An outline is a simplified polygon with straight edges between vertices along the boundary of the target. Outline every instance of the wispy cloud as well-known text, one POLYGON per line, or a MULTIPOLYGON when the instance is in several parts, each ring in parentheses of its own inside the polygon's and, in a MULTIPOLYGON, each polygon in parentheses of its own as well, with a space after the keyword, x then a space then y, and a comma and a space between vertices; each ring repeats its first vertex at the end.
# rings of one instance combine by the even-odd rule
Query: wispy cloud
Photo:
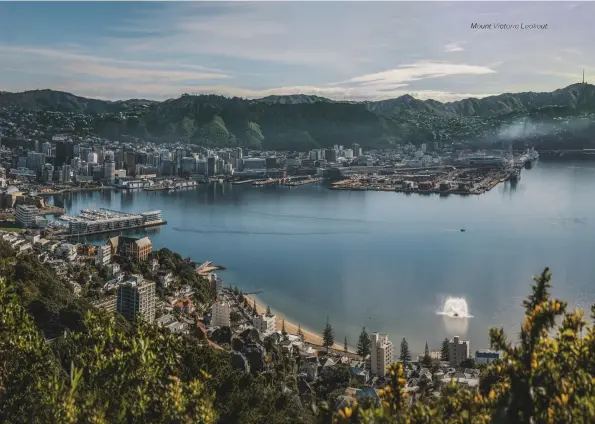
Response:
POLYGON ((346 83, 355 83, 381 85, 388 85, 399 84, 428 78, 432 78, 461 75, 481 75, 495 73, 495 71, 485 66, 478 66, 462 64, 423 62, 419 62, 413 64, 403 65, 397 68, 386 71, 365 75, 349 79, 346 83))
POLYGON ((449 53, 454 52, 460 52, 466 50, 462 47, 461 43, 450 43, 445 45, 445 52, 449 53))

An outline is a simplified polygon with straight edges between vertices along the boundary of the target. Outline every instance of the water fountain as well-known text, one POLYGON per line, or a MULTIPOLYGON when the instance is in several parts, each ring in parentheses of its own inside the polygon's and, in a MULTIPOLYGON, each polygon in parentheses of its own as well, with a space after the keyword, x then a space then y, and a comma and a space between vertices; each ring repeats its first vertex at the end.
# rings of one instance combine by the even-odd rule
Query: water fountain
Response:
POLYGON ((465 299, 461 297, 448 297, 445 301, 443 305, 442 311, 438 311, 437 314, 452 318, 472 318, 468 311, 468 307, 467 303, 465 299))

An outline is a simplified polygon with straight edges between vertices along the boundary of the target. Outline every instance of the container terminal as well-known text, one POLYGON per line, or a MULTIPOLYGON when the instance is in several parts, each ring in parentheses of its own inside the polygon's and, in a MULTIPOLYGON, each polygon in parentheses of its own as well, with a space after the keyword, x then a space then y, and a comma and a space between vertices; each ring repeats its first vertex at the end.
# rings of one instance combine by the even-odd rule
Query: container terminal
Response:
POLYGON ((444 166, 421 168, 397 168, 380 170, 372 174, 355 173, 344 179, 331 183, 329 188, 335 190, 359 190, 386 191, 427 194, 437 193, 443 195, 453 194, 466 195, 478 195, 489 191, 502 182, 509 181, 515 183, 520 179, 522 167, 529 168, 536 157, 527 155, 523 155, 515 159, 508 161, 498 157, 484 156, 470 157, 455 166, 444 166))
POLYGON ((164 225, 167 223, 161 216, 161 211, 154 211, 138 213, 129 213, 102 208, 100 209, 88 209, 82 210, 78 216, 72 216, 62 215, 60 219, 68 224, 68 234, 72 236, 77 235, 90 235, 133 229, 164 225))

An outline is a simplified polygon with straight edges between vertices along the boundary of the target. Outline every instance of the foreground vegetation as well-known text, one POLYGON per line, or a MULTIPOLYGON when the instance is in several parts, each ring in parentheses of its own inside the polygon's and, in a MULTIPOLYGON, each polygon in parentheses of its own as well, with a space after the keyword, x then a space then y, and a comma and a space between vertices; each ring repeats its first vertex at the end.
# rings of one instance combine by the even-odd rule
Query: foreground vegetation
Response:
MULTIPOLYGON (((105 315, 89 307, 82 311, 79 304, 51 273, 33 259, 3 255, 0 264, 0 415, 5 423, 215 423, 331 423, 591 423, 595 421, 595 330, 586 324, 581 312, 567 312, 566 303, 550 298, 549 291, 551 274, 547 268, 535 281, 532 293, 524 303, 526 314, 518 345, 508 344, 502 330, 490 330, 491 347, 505 351, 504 359, 485 368, 479 389, 468 390, 449 385, 438 398, 428 397, 409 406, 402 367, 398 364, 391 366, 387 386, 379 391, 380 402, 376 404, 354 404, 337 412, 333 410, 334 401, 347 384, 351 384, 348 367, 339 367, 312 391, 309 403, 304 400, 295 372, 299 356, 284 355, 277 346, 268 346, 266 372, 243 373, 232 368, 229 355, 191 336, 178 335, 142 322, 128 327, 118 325, 117 315, 105 315), (44 304, 44 310, 68 332, 48 344, 40 330, 43 316, 31 304, 44 304), (66 320, 64 311, 75 309, 80 320, 66 320)), ((160 252, 160 259, 168 259, 170 252, 160 252)))

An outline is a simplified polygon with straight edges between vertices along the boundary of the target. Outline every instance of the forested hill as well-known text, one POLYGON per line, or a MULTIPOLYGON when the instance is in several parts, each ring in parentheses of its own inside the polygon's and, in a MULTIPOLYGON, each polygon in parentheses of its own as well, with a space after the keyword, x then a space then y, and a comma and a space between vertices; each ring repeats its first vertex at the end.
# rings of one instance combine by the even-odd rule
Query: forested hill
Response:
POLYGON ((595 112, 595 86, 588 84, 576 84, 552 92, 504 94, 479 99, 473 98, 445 104, 434 100, 419 100, 407 95, 394 99, 371 102, 341 102, 310 95, 269 96, 262 99, 250 100, 212 95, 184 95, 179 98, 158 102, 138 99, 112 102, 81 97, 68 93, 46 90, 29 91, 22 93, 0 92, 0 107, 89 115, 88 126, 80 130, 110 138, 117 138, 125 135, 158 141, 182 141, 213 146, 241 146, 282 150, 302 150, 339 144, 358 143, 366 148, 387 147, 392 144, 410 142, 415 144, 437 141, 481 141, 490 142, 508 139, 526 139, 534 144, 545 143, 547 147, 572 148, 591 146, 591 114, 595 112))

